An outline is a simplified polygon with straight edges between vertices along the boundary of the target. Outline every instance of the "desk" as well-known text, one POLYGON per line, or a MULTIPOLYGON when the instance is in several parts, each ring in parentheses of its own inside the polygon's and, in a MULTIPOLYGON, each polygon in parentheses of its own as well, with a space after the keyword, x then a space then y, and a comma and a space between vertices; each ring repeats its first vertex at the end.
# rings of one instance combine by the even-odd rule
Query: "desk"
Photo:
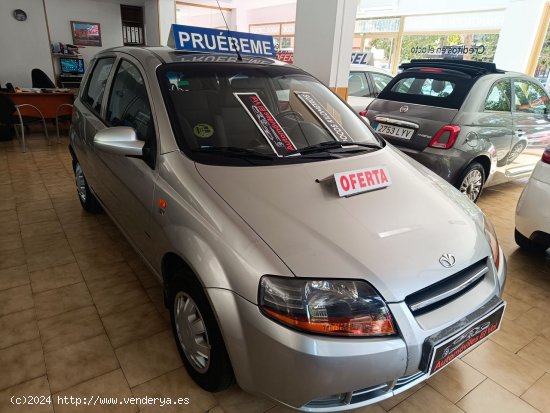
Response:
POLYGON ((74 101, 75 95, 69 92, 57 93, 46 93, 23 92, 19 93, 6 93, 10 98, 17 109, 17 114, 19 117, 21 129, 22 147, 23 152, 26 152, 24 126, 24 117, 41 119, 44 127, 44 131, 47 141, 49 139, 45 120, 55 120, 58 139, 59 137, 59 125, 58 120, 60 116, 70 116, 72 113, 72 106, 74 101))
MULTIPOLYGON (((73 93, 40 93, 22 92, 20 93, 6 93, 11 99, 14 105, 21 105, 25 104, 35 106, 41 113, 44 118, 54 120, 58 116, 66 116, 72 114, 72 107, 67 106, 59 107, 64 104, 73 104, 75 96, 73 93), (59 112, 56 111, 60 108, 59 112)), ((32 108, 24 105, 20 110, 22 116, 37 117, 36 111, 32 108)))

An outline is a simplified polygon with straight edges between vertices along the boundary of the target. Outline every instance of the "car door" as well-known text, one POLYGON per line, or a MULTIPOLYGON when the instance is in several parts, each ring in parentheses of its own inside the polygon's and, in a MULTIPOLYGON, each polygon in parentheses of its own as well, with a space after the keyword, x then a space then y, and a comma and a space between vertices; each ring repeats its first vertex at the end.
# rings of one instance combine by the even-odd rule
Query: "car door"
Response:
POLYGON ((134 129, 138 139, 144 141, 144 156, 139 158, 123 156, 106 152, 96 149, 98 174, 105 189, 102 199, 111 214, 127 235, 146 258, 151 259, 151 253, 149 232, 155 181, 157 177, 156 165, 157 151, 157 134, 147 84, 138 62, 129 57, 118 60, 110 86, 104 117, 106 127, 126 126, 134 129))
POLYGON ((515 141, 512 145, 510 153, 514 160, 507 165, 507 175, 511 176, 518 175, 531 171, 541 157, 545 147, 550 143, 550 120, 549 116, 550 108, 550 101, 546 92, 538 82, 528 78, 515 78, 513 82, 513 92, 514 104, 513 109, 514 137, 515 141))
POLYGON ((474 119, 472 123, 475 127, 475 131, 481 139, 486 140, 492 143, 496 151, 497 159, 497 168, 500 173, 505 174, 506 168, 513 139, 512 100, 512 86, 510 78, 506 78, 495 81, 490 87, 485 99, 483 106, 483 110, 476 115, 477 119, 474 119))
POLYGON ((113 67, 117 56, 112 55, 98 58, 92 64, 92 68, 89 74, 87 74, 83 84, 85 85, 80 95, 79 99, 75 102, 73 120, 73 133, 77 135, 72 141, 73 148, 77 153, 77 158, 83 170, 87 180, 100 200, 103 192, 101 182, 97 177, 93 140, 96 133, 106 126, 101 118, 104 101, 105 90, 113 67))
POLYGON ((373 91, 365 72, 359 71, 351 71, 348 78, 348 104, 357 112, 363 111, 372 100, 373 91))

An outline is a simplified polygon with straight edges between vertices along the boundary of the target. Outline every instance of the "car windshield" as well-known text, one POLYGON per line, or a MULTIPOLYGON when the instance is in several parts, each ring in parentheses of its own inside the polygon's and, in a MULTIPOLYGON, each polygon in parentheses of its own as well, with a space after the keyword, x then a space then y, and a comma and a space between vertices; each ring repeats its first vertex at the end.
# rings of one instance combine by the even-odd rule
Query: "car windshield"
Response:
POLYGON ((161 66, 159 80, 180 148, 194 158, 198 154, 214 154, 219 162, 219 157, 252 156, 282 160, 290 159, 294 162, 309 161, 317 155, 316 160, 323 159, 322 154, 328 151, 338 151, 338 156, 350 156, 368 150, 375 150, 384 145, 371 131, 363 120, 327 88, 315 79, 296 68, 285 66, 264 66, 245 64, 225 64, 175 63, 161 66))

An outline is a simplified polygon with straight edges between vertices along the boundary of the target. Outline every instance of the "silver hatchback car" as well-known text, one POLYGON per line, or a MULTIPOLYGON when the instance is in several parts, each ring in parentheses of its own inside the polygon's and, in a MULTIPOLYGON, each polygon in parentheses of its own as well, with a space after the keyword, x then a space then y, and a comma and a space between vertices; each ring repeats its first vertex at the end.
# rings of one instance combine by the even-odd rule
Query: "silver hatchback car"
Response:
POLYGON ((498 329, 505 305, 500 297, 505 283, 506 263, 491 224, 473 203, 436 175, 377 138, 365 121, 325 86, 300 69, 266 58, 177 52, 168 48, 118 48, 103 51, 92 60, 75 105, 70 141, 79 199, 87 211, 105 210, 162 283, 177 345, 189 375, 205 390, 220 391, 236 380, 241 388, 302 411, 331 412, 352 409, 388 398, 426 379, 498 329))

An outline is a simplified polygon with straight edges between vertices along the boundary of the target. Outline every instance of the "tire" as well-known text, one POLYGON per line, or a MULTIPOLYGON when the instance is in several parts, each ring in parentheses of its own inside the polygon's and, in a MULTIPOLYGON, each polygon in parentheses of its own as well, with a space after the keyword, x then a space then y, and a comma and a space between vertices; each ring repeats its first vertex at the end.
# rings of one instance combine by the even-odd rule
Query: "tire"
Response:
POLYGON ((173 333, 180 356, 189 375, 203 389, 210 392, 218 392, 226 389, 234 383, 234 375, 223 339, 215 317, 201 284, 192 277, 185 276, 176 276, 169 289, 169 297, 171 321, 173 333), (193 329, 194 337, 190 334, 193 329), (206 354, 205 348, 209 348, 206 354), (203 356, 208 354, 207 359, 203 356))
POLYGON ((484 167, 480 163, 476 162, 473 162, 467 166, 461 175, 457 182, 457 188, 469 198, 473 202, 477 202, 482 191, 486 180, 484 167))
POLYGON ((74 163, 75 180, 78 198, 84 210, 91 213, 96 213, 101 212, 102 209, 101 206, 94 195, 90 190, 80 164, 76 160, 74 163))
POLYGON ((537 253, 541 253, 547 250, 548 246, 537 243, 521 234, 516 228, 514 234, 516 244, 521 248, 527 251, 537 253))

